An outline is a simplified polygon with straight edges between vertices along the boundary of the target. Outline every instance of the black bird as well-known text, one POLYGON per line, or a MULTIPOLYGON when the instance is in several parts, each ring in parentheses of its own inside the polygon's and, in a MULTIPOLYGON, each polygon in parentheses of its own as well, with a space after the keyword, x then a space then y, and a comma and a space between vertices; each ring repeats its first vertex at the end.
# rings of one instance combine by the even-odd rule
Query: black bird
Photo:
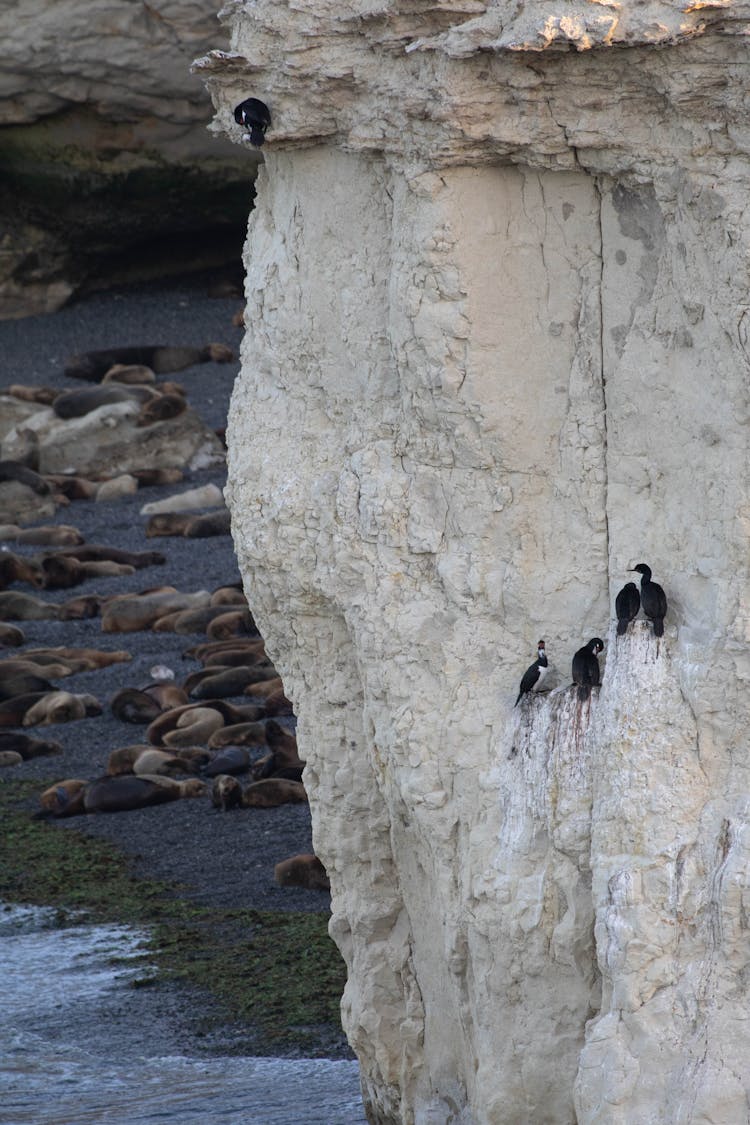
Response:
POLYGON ((604 643, 600 638, 594 637, 584 646, 575 653, 572 662, 572 679, 578 686, 578 700, 585 700, 589 698, 592 686, 598 686, 600 682, 600 671, 597 654, 603 651, 604 643))
POLYGON ((531 664, 524 674, 520 683, 519 693, 514 706, 516 706, 523 695, 531 691, 539 691, 548 672, 548 662, 545 650, 545 641, 541 639, 538 643, 538 659, 531 664))
POLYGON ((245 139, 249 139, 252 145, 259 147, 263 145, 267 128, 271 126, 271 118, 269 110, 265 103, 255 98, 248 98, 236 106, 234 110, 234 118, 237 123, 249 129, 249 133, 245 139))
POLYGON ((615 608, 618 620, 617 635, 625 635, 630 622, 635 619, 640 609, 641 599, 637 588, 634 582, 628 582, 620 591, 616 597, 615 608))
POLYGON ((652 570, 645 564, 641 563, 630 569, 641 574, 641 603, 644 613, 653 623, 654 635, 658 637, 663 636, 664 628, 663 624, 667 609, 667 601, 665 593, 661 585, 651 580, 652 570))

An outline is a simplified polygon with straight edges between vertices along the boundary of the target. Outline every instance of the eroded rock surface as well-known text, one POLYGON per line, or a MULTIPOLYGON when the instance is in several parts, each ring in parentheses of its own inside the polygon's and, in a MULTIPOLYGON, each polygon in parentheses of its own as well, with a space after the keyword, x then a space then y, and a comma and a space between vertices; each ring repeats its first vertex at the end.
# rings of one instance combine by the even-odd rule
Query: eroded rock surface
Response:
POLYGON ((238 93, 263 97, 273 114, 247 248, 247 333, 230 419, 228 500, 250 603, 297 713, 318 853, 332 882, 334 935, 349 965, 343 1023, 360 1060, 370 1119, 380 1123, 746 1122, 748 1101, 748 708, 748 275, 745 9, 739 5, 683 10, 671 5, 426 5, 258 3, 229 5, 230 48, 200 61, 217 104, 216 130, 228 130, 238 93), (607 630, 616 594, 638 561, 648 561, 671 600, 664 639, 638 621, 624 639, 607 630), (592 635, 608 636, 603 686, 584 704, 568 689, 571 654, 592 635), (560 692, 512 705, 539 636, 544 638, 560 692))

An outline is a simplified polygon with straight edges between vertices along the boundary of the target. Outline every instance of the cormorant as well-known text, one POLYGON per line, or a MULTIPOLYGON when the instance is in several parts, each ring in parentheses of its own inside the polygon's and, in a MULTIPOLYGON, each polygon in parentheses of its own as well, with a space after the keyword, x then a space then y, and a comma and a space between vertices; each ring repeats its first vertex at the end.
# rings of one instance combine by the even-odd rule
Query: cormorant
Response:
POLYGON ((645 615, 652 620, 655 636, 662 637, 664 629, 663 624, 667 609, 667 601, 665 593, 661 585, 651 580, 652 570, 645 564, 641 563, 630 569, 641 574, 641 603, 645 615))
POLYGON ((585 700, 589 698, 592 686, 598 686, 600 682, 600 671, 597 654, 603 651, 604 643, 600 638, 594 637, 584 646, 575 653, 572 662, 572 679, 578 686, 578 700, 585 700))
POLYGON ((629 624, 637 615, 640 608, 641 600, 638 590, 634 582, 628 582, 620 591, 616 598, 615 607, 618 620, 617 634, 622 635, 626 633, 629 624))
POLYGON ((236 106, 234 110, 234 118, 237 123, 250 130, 244 139, 248 139, 253 146, 260 147, 264 142, 266 129, 271 125, 271 116, 268 108, 261 100, 254 98, 248 98, 236 106))
POLYGON ((545 641, 541 639, 538 643, 538 658, 529 667, 524 674, 520 683, 519 693, 514 706, 516 706, 523 695, 531 691, 539 691, 548 672, 548 662, 545 650, 545 641))

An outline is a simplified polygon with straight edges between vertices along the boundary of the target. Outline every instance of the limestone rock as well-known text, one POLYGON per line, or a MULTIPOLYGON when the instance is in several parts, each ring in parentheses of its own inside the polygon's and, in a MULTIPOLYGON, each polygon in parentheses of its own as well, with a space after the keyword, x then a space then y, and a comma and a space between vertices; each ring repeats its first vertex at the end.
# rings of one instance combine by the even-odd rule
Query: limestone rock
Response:
POLYGON ((257 2, 226 7, 231 46, 198 62, 217 104, 216 130, 234 136, 231 112, 238 90, 264 98, 273 115, 247 247, 247 334, 230 416, 228 505, 249 603, 296 711, 316 850, 332 882, 332 932, 349 966, 343 1022, 360 1060, 367 1112, 377 1124, 745 1122, 750 1093, 747 966, 750 617, 748 472, 748 230, 744 221, 749 137, 742 105, 750 74, 743 5, 683 9, 666 3, 573 6, 554 0, 517 7, 468 0, 420 5, 257 2), (671 602, 664 639, 638 621, 622 639, 606 627, 628 567, 647 560, 671 602), (572 652, 595 634, 608 638, 602 688, 584 705, 568 689, 572 652), (537 638, 544 637, 561 690, 512 705, 537 638))

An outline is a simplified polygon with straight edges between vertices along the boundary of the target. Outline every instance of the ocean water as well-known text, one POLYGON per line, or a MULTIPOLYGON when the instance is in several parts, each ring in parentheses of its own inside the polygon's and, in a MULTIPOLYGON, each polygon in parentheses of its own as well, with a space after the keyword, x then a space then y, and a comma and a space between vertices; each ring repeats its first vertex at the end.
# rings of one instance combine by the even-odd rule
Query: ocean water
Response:
POLYGON ((125 1021, 128 1038, 123 1040, 122 1014, 135 1000, 127 982, 144 973, 143 933, 124 927, 83 925, 57 928, 53 911, 26 907, 0 908, 0 962, 3 978, 0 1018, 0 1124, 9 1125, 137 1125, 143 1123, 221 1125, 365 1125, 356 1061, 221 1057, 188 1058, 171 1051, 168 1037, 144 1016, 142 1041, 133 1043, 132 1018, 125 1021))

